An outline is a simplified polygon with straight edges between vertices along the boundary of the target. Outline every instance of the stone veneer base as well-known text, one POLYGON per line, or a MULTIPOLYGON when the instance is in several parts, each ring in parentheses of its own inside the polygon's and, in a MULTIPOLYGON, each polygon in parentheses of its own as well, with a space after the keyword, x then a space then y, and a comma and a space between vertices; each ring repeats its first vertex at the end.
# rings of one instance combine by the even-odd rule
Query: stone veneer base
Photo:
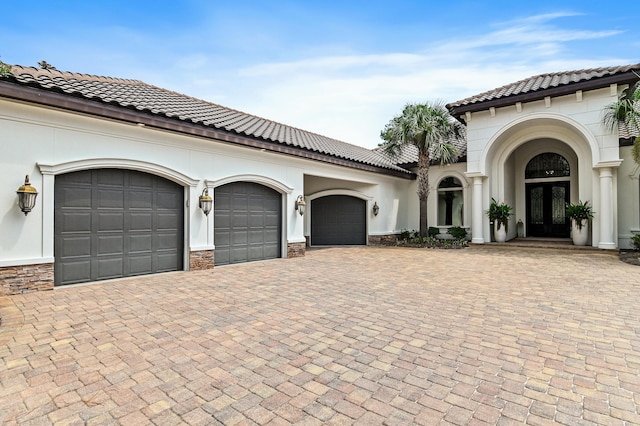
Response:
POLYGON ((389 234, 391 235, 369 235, 368 238, 368 243, 371 245, 396 245, 397 241, 397 235, 393 234, 389 234))
POLYGON ((4 296, 13 295, 36 291, 51 290, 54 288, 54 263, 41 263, 43 264, 22 265, 16 266, 0 267, 0 296, 4 296))
POLYGON ((189 266, 191 271, 213 269, 215 264, 214 250, 202 250, 198 251, 191 251, 189 254, 189 266))
POLYGON ((299 242, 295 243, 288 243, 287 246, 287 257, 290 258, 300 257, 304 257, 306 252, 306 243, 304 242, 299 242))

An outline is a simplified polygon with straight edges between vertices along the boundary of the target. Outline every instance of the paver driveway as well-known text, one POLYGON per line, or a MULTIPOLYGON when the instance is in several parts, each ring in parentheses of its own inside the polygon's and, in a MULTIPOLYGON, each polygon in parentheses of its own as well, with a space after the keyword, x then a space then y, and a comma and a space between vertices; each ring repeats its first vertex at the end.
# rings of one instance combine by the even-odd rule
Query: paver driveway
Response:
POLYGON ((561 424, 640 424, 640 268, 619 262, 613 255, 528 249, 474 248, 458 251, 374 247, 311 249, 305 258, 277 260, 218 268, 212 271, 175 273, 120 280, 0 299, 4 322, 0 339, 0 424, 366 424, 561 424))

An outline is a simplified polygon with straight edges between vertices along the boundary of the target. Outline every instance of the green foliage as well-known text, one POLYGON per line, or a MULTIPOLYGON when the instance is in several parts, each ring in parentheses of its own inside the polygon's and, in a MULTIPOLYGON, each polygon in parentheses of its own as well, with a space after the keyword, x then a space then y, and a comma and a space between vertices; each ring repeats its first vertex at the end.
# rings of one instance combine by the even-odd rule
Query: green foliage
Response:
POLYGON ((504 202, 499 203, 492 197, 489 209, 487 212, 489 219, 494 222, 497 222, 499 227, 504 225, 507 232, 508 232, 508 221, 510 216, 513 215, 513 208, 509 205, 504 202))
POLYGON ((443 164, 447 164, 456 161, 459 155, 455 142, 464 139, 464 127, 451 116, 442 102, 421 103, 410 103, 405 106, 401 114, 391 119, 380 133, 380 137, 384 142, 379 145, 382 151, 392 158, 397 159, 409 145, 418 149, 417 192, 420 202, 420 232, 422 236, 427 235, 428 220, 426 207, 429 194, 429 168, 432 160, 436 160, 443 164))
POLYGON ((429 227, 428 230, 428 236, 431 237, 435 238, 440 232, 439 228, 435 227, 429 227))
POLYGON ((635 250, 640 250, 640 234, 635 234, 631 239, 631 241, 633 245, 635 250))
POLYGON ((411 232, 405 229, 402 229, 399 235, 399 240, 405 241, 409 240, 411 233, 411 232))
POLYGON ((466 229, 463 228, 458 226, 454 226, 449 229, 449 233, 454 239, 458 240, 462 240, 466 239, 467 233, 466 229))
POLYGON ((632 157, 637 164, 640 164, 640 136, 637 136, 631 149, 632 157))
POLYGON ((591 219, 594 215, 592 208, 588 201, 583 202, 579 201, 576 203, 567 203, 565 213, 568 218, 576 221, 577 228, 582 230, 582 221, 591 219))
POLYGON ((4 77, 10 75, 11 73, 11 65, 5 63, 1 61, 0 62, 0 77, 4 77))

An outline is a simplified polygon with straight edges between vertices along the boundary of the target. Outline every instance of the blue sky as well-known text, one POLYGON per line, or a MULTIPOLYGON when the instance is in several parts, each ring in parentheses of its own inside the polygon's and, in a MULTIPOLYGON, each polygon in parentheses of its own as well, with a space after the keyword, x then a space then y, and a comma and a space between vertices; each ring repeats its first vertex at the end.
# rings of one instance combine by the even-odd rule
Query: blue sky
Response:
POLYGON ((369 148, 378 146, 380 129, 408 102, 435 100, 450 102, 537 74, 548 72, 640 63, 640 39, 638 29, 640 2, 630 1, 613 7, 611 2, 585 0, 578 2, 546 1, 525 2, 503 1, 339 1, 272 1, 164 0, 44 1, 8 2, 0 15, 0 59, 6 63, 34 66, 43 59, 60 70, 135 79, 369 148))

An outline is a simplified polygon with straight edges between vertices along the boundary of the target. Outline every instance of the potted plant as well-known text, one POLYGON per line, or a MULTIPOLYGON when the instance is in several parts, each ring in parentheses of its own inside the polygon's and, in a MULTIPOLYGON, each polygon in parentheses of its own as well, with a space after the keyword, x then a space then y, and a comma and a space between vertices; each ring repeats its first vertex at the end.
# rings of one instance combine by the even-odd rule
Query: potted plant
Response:
POLYGON ((588 201, 583 202, 578 200, 578 203, 568 203, 566 206, 566 216, 572 221, 572 232, 571 232, 573 244, 578 246, 582 246, 586 245, 588 238, 588 228, 589 220, 593 217, 594 213, 591 206, 588 201))
POLYGON ((502 243, 506 241, 509 217, 513 214, 513 208, 504 202, 499 203, 492 197, 489 209, 487 212, 489 218, 494 224, 494 237, 497 242, 502 243))

